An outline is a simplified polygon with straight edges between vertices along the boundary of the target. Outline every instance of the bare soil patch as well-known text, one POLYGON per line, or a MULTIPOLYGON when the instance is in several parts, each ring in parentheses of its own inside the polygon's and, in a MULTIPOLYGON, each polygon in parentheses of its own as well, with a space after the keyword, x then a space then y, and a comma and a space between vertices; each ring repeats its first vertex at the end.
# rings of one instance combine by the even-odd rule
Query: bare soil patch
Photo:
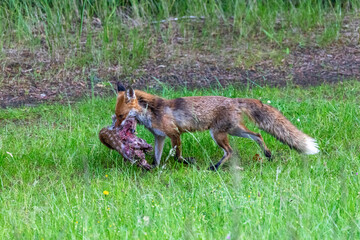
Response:
POLYGON ((0 87, 0 106, 4 108, 24 105, 29 106, 44 102, 71 102, 88 95, 102 96, 113 95, 115 82, 119 80, 128 83, 132 83, 133 87, 141 89, 151 88, 162 89, 162 83, 178 88, 186 87, 190 89, 196 88, 225 87, 231 84, 239 87, 252 86, 284 86, 290 84, 298 86, 311 86, 337 82, 352 79, 360 80, 360 55, 358 22, 354 21, 347 23, 345 18, 344 25, 340 39, 329 46, 323 48, 314 46, 304 47, 296 46, 286 53, 271 43, 255 49, 243 47, 234 48, 230 44, 214 50, 210 45, 197 48, 189 47, 176 36, 166 44, 160 41, 151 51, 150 58, 130 74, 122 74, 120 66, 67 67, 65 60, 66 56, 56 52, 50 56, 45 47, 37 51, 30 51, 26 49, 4 49, 0 61, 1 70, 0 87), (253 62, 252 64, 243 64, 244 61, 253 62), (252 56, 257 56, 254 62, 252 56))

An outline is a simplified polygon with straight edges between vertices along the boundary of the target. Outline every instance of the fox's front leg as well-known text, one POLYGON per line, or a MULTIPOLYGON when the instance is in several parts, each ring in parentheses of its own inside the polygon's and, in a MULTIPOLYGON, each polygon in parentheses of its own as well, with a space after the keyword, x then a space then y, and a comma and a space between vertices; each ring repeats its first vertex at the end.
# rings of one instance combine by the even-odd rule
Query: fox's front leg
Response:
POLYGON ((175 157, 177 161, 188 164, 193 164, 195 162, 194 158, 184 158, 182 155, 181 142, 180 135, 174 135, 170 137, 173 149, 174 147, 176 151, 176 153, 175 157))
POLYGON ((166 136, 161 136, 155 135, 155 160, 153 164, 156 166, 158 166, 160 163, 161 158, 164 144, 166 136))

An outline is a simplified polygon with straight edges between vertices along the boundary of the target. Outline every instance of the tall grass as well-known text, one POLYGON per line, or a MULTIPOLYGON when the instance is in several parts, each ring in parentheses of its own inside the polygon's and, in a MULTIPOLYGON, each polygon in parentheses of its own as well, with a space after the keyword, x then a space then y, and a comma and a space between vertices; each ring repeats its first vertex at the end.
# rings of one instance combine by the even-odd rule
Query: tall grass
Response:
POLYGON ((75 0, 51 1, 47 0, 3 0, 0 4, 0 42, 3 47, 23 47, 32 49, 46 45, 51 53, 61 48, 73 51, 80 64, 85 64, 105 62, 115 63, 120 62, 126 66, 135 66, 149 55, 149 48, 155 44, 156 34, 164 35, 165 39, 180 29, 180 34, 186 37, 189 31, 194 31, 194 24, 188 24, 194 20, 182 19, 175 22, 181 28, 175 28, 169 27, 167 31, 160 30, 159 21, 172 17, 193 16, 201 18, 204 23, 195 28, 195 33, 200 29, 202 34, 196 37, 201 37, 205 41, 210 41, 213 30, 220 27, 228 29, 236 41, 249 41, 254 38, 262 38, 266 41, 274 42, 280 46, 288 44, 287 38, 292 43, 304 43, 312 31, 319 36, 316 40, 319 44, 331 42, 338 37, 341 21, 345 14, 357 11, 359 5, 358 1, 295 0, 297 1, 283 0, 244 1, 236 0, 211 1, 193 0, 176 1, 164 0, 155 1, 141 0, 115 1, 75 0), (93 22, 101 20, 101 26, 93 22))

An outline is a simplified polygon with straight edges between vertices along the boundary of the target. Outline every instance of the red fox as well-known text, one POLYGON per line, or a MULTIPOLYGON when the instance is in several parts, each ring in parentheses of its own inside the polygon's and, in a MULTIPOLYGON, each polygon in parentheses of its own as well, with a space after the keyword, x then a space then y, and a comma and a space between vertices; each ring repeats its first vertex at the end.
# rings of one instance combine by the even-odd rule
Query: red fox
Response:
POLYGON ((315 139, 310 137, 299 130, 276 109, 270 105, 264 104, 259 100, 255 99, 231 98, 215 96, 183 97, 169 100, 138 90, 133 90, 131 87, 126 90, 122 84, 118 82, 118 94, 116 104, 115 112, 117 120, 116 126, 120 125, 121 123, 128 115, 136 117, 139 123, 143 125, 152 132, 155 137, 155 166, 159 165, 163 149, 165 137, 169 137, 173 146, 176 150, 176 159, 182 161, 186 162, 191 160, 182 157, 180 136, 182 133, 189 132, 209 130, 212 138, 222 150, 223 148, 224 154, 220 161, 210 167, 211 170, 217 170, 221 164, 228 160, 231 156, 233 151, 229 144, 228 135, 249 138, 255 141, 261 148, 267 158, 271 159, 271 153, 265 144, 262 137, 259 133, 255 133, 246 128, 243 121, 243 117, 246 116, 260 128, 276 137, 277 139, 302 153, 309 154, 315 154, 319 152, 318 146, 315 139))

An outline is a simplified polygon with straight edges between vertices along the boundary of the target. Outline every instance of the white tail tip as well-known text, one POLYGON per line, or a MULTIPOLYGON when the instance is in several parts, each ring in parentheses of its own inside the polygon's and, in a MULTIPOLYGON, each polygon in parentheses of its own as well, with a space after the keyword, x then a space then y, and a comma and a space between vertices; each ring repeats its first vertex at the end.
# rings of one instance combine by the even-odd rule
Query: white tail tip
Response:
POLYGON ((310 155, 319 153, 318 143, 317 145, 316 140, 310 137, 307 137, 305 141, 305 145, 306 145, 304 152, 305 154, 309 154, 310 155))

